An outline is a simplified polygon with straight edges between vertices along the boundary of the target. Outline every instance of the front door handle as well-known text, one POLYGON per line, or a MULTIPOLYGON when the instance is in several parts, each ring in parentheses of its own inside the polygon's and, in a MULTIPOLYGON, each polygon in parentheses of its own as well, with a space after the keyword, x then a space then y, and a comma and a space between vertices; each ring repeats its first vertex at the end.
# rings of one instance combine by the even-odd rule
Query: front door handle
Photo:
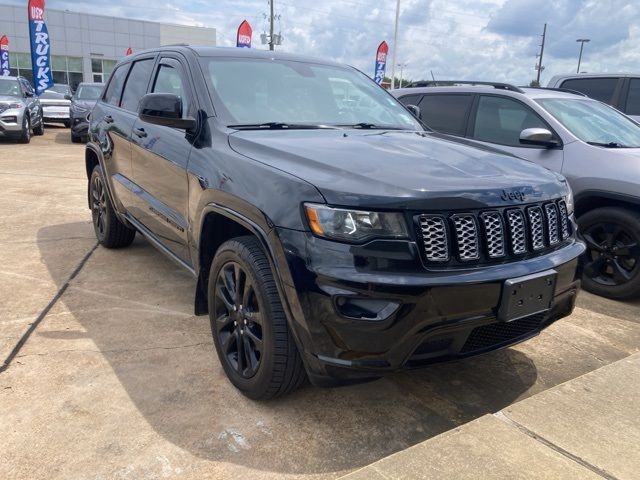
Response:
POLYGON ((145 128, 138 128, 134 129, 134 134, 140 138, 144 138, 148 135, 144 129, 145 128))
POLYGON ((108 124, 110 124, 114 123, 114 120, 112 116, 109 115, 104 117, 104 122, 108 124))

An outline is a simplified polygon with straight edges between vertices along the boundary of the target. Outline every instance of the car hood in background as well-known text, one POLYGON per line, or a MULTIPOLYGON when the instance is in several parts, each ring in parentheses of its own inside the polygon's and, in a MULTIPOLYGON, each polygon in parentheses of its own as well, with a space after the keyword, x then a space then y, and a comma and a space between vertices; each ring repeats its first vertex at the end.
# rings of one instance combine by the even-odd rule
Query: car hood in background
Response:
POLYGON ((23 99, 19 98, 19 97, 4 95, 0 95, 0 102, 5 103, 19 103, 24 104, 23 99))
POLYGON ((471 208, 487 206, 502 206, 519 202, 502 198, 503 190, 525 192, 525 203, 555 198, 564 193, 566 187, 560 180, 560 176, 530 162, 422 132, 365 130, 333 130, 298 130, 236 131, 229 136, 230 145, 236 152, 303 179, 317 187, 329 203, 337 205, 364 206, 382 206, 394 208, 471 208))

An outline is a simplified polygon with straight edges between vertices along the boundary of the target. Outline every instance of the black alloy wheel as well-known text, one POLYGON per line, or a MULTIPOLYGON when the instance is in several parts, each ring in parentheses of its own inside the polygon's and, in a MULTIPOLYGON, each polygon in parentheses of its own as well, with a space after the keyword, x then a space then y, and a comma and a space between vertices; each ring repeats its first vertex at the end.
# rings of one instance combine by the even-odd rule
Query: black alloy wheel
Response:
POLYGON ((253 377, 259 370, 263 353, 263 316, 254 285, 250 277, 240 264, 230 261, 223 266, 218 275, 215 292, 216 302, 215 320, 216 331, 222 349, 222 353, 231 367, 243 378, 248 379, 253 377))
POLYGON ((97 237, 99 241, 104 241, 106 231, 107 213, 106 192, 100 175, 94 175, 92 179, 91 192, 91 206, 94 229, 97 237))
POLYGON ((584 270, 583 281, 585 289, 599 295, 611 298, 622 299, 634 297, 640 294, 640 215, 631 211, 615 208, 602 208, 588 213, 579 219, 582 237, 587 245, 587 250, 583 263, 584 270))

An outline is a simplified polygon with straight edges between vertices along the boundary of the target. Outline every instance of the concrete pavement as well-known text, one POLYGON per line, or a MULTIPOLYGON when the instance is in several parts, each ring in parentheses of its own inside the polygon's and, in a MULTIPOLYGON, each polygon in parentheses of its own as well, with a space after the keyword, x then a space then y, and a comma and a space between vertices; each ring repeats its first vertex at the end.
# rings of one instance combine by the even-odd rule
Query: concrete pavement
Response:
MULTIPOLYGON (((221 478, 336 478, 470 422, 507 409, 514 403, 634 354, 640 345, 639 303, 612 302, 583 294, 575 314, 520 346, 467 361, 438 365, 417 371, 399 373, 373 383, 338 389, 320 390, 308 386, 285 399, 256 404, 238 394, 227 381, 214 354, 207 317, 193 317, 194 280, 139 237, 130 248, 113 252, 96 247, 86 202, 83 146, 69 144, 69 130, 48 128, 45 137, 35 137, 29 146, 0 141, 0 362, 13 351, 17 354, 0 377, 0 479, 221 478), (15 348, 31 324, 41 321, 18 352, 15 348)), ((504 429, 505 423, 490 416, 479 428, 504 429)), ((545 460, 556 465, 566 461, 551 455, 545 460)), ((509 432, 527 446, 529 440, 509 432)))

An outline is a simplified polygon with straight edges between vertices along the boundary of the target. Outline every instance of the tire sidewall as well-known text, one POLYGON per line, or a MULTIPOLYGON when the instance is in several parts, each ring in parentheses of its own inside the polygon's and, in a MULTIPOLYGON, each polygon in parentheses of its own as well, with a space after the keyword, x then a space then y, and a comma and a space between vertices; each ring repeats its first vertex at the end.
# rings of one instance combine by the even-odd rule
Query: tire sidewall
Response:
POLYGON ((274 368, 274 351, 275 345, 273 327, 271 320, 273 316, 271 305, 266 296, 264 283, 261 277, 257 274, 249 251, 236 241, 230 241, 223 245, 216 254, 211 266, 208 290, 209 314, 213 339, 218 357, 228 378, 236 387, 250 396, 254 392, 264 392, 269 386, 274 368), (222 268, 229 262, 239 263, 253 282, 260 309, 263 314, 262 337, 263 343, 263 351, 258 372, 251 378, 243 378, 233 368, 223 354, 217 334, 215 312, 215 288, 218 276, 222 268))
POLYGON ((106 188, 104 177, 100 166, 96 165, 92 172, 89 185, 89 200, 91 205, 92 221, 94 232, 99 243, 103 244, 109 233, 111 215, 109 215, 111 206, 106 188), (94 180, 97 175, 99 177, 102 183, 105 194, 106 213, 104 217, 104 233, 100 234, 96 223, 95 214, 93 208, 93 190, 94 180))
MULTIPOLYGON (((640 243, 640 215, 623 208, 607 207, 590 211, 583 215, 578 220, 579 229, 582 233, 595 225, 604 222, 622 225, 628 232, 632 234, 636 242, 640 243)), ((598 283, 583 274, 583 288, 588 291, 606 297, 616 299, 623 299, 633 297, 640 295, 640 269, 638 269, 630 281, 622 285, 616 286, 606 286, 598 283)))

